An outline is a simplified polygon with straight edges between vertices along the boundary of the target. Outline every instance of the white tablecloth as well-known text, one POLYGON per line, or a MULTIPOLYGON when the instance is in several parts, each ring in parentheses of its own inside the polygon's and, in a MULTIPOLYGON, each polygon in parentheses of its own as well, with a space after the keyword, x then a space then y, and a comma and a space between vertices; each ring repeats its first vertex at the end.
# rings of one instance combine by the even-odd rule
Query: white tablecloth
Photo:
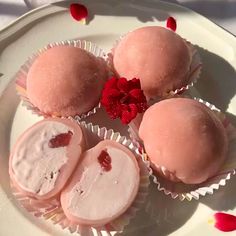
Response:
MULTIPOLYGON (((177 3, 196 11, 201 14, 209 18, 219 25, 226 29, 235 35, 236 35, 236 0, 164 0, 164 1, 177 3)), ((56 1, 54 0, 12 0, 0 0, 0 29, 5 26, 13 20, 30 10, 31 7, 24 2, 32 2, 33 6, 34 7, 43 3, 56 1)), ((131 0, 134 2, 145 1, 143 0, 131 0)), ((157 0, 146 0, 149 1, 159 1, 157 0)))

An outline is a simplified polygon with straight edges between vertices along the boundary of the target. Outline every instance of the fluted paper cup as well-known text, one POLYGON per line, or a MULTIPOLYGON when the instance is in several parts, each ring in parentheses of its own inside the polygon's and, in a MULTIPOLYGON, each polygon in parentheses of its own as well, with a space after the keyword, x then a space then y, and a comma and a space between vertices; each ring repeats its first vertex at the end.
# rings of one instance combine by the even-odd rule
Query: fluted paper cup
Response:
MULTIPOLYGON (((95 44, 88 41, 77 39, 79 40, 69 40, 58 42, 48 44, 47 46, 42 49, 38 51, 30 57, 28 59, 21 67, 15 77, 16 89, 18 94, 23 102, 22 104, 29 110, 34 114, 45 117, 60 117, 56 114, 48 114, 43 112, 37 107, 32 104, 27 96, 27 92, 26 88, 27 82, 27 75, 33 63, 38 56, 43 52, 53 47, 65 45, 83 49, 89 52, 98 58, 103 58, 105 63, 106 59, 106 55, 104 51, 95 44)), ((89 111, 83 114, 78 114, 72 117, 74 118, 74 119, 78 121, 96 113, 97 109, 101 108, 100 107, 100 103, 98 103, 89 111)), ((67 117, 62 117, 63 118, 69 118, 67 117)))

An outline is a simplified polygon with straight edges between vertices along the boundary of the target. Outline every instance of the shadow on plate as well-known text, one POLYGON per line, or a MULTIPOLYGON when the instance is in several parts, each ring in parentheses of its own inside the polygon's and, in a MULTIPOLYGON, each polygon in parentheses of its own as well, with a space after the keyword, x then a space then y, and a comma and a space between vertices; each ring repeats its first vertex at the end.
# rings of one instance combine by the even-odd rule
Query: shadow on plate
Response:
POLYGON ((0 5, 0 15, 4 15, 19 16, 27 12, 28 11, 27 7, 22 4, 20 4, 16 2, 6 3, 8 2, 2 2, 1 0, 0 5))
POLYGON ((180 200, 176 199, 175 200, 161 192, 156 189, 157 188, 155 184, 151 183, 150 186, 150 193, 146 201, 146 205, 137 215, 125 229, 122 235, 127 236, 139 236, 143 235, 154 236, 164 236, 170 234, 178 229, 185 224, 188 220, 194 213, 198 205, 198 202, 194 200, 190 202, 186 201, 181 202, 180 200))
POLYGON ((234 176, 227 182, 226 186, 220 187, 220 189, 216 191, 215 191, 213 195, 209 195, 201 199, 200 202, 208 206, 214 210, 217 211, 224 211, 233 210, 236 206, 236 187, 235 189, 236 176, 234 176))
POLYGON ((211 0, 197 0, 193 1, 188 0, 190 1, 184 1, 182 5, 200 13, 201 14, 211 18, 211 17, 216 18, 222 19, 229 18, 233 18, 235 17, 236 3, 235 1, 225 1, 225 2, 221 0, 209 1, 211 0))
POLYGON ((207 50, 202 48, 203 47, 196 46, 201 58, 203 65, 203 69, 201 74, 201 78, 198 81, 195 86, 201 96, 201 98, 215 105, 215 106, 223 111, 226 111, 231 100, 235 96, 236 92, 236 72, 234 68, 225 60, 221 57, 207 50))
POLYGON ((92 115, 85 119, 85 122, 88 123, 92 123, 93 125, 97 125, 101 127, 105 127, 108 129, 113 129, 114 132, 118 132, 123 136, 127 136, 129 135, 128 131, 128 127, 127 125, 123 125, 119 119, 112 120, 107 114, 105 110, 102 108, 101 108, 97 110, 97 112, 93 115, 92 115))
POLYGON ((236 127, 236 116, 229 112, 227 112, 225 113, 228 118, 234 127, 236 127))

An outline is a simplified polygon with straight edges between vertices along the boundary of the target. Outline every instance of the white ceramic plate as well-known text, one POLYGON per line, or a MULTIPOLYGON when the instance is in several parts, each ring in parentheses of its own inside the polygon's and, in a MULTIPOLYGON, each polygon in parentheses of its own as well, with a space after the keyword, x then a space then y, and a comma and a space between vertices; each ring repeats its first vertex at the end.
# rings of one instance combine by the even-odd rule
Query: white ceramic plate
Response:
MULTIPOLYGON (((199 95, 223 110, 229 112, 232 122, 236 125, 236 93, 236 38, 205 18, 187 9, 174 5, 160 2, 150 3, 143 1, 142 5, 129 4, 124 1, 104 0, 96 2, 91 0, 85 3, 92 18, 88 25, 82 25, 72 19, 67 8, 68 2, 37 9, 20 18, 0 32, 0 71, 3 75, 0 79, 0 236, 16 236, 21 235, 28 236, 69 235, 71 234, 47 222, 36 219, 18 206, 11 194, 9 186, 8 165, 9 150, 19 134, 39 119, 25 110, 19 103, 19 99, 16 95, 12 81, 14 75, 21 65, 31 53, 51 42, 74 38, 86 39, 95 43, 107 50, 111 48, 115 39, 129 30, 145 25, 165 25, 166 18, 170 15, 177 19, 177 32, 198 46, 204 65, 202 77, 196 87, 198 91, 192 90, 193 94, 199 95)), ((212 216, 215 211, 225 211, 236 215, 236 178, 234 177, 227 185, 223 187, 212 196, 207 196, 199 201, 183 202, 173 200, 152 188, 147 208, 149 209, 148 213, 142 210, 126 229, 123 235, 139 235, 156 236, 173 235, 178 236, 219 235, 223 234, 207 224, 208 219, 212 216)), ((236 235, 233 232, 226 235, 236 235)))

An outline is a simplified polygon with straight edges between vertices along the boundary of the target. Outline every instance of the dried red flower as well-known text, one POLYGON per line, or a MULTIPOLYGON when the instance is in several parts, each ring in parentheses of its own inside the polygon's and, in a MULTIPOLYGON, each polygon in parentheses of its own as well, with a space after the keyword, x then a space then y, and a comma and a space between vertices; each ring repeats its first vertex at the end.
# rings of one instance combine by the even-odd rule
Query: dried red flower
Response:
POLYGON ((140 80, 135 78, 131 80, 127 80, 126 78, 118 78, 113 77, 107 81, 102 92, 101 104, 104 106, 107 112, 112 119, 120 118, 123 124, 127 124, 136 117, 137 113, 143 113, 147 108, 147 103, 146 98, 141 88, 140 80))
POLYGON ((88 12, 87 8, 83 5, 78 3, 74 3, 70 5, 70 11, 71 15, 75 20, 79 21, 84 19, 88 16, 88 12))
POLYGON ((209 220, 210 225, 211 224, 213 223, 215 227, 221 231, 226 232, 228 232, 236 230, 236 216, 229 214, 221 212, 218 212, 214 214, 214 218, 209 220))
POLYGON ((166 27, 174 31, 176 31, 177 26, 176 21, 173 17, 169 17, 167 20, 166 25, 166 27))

